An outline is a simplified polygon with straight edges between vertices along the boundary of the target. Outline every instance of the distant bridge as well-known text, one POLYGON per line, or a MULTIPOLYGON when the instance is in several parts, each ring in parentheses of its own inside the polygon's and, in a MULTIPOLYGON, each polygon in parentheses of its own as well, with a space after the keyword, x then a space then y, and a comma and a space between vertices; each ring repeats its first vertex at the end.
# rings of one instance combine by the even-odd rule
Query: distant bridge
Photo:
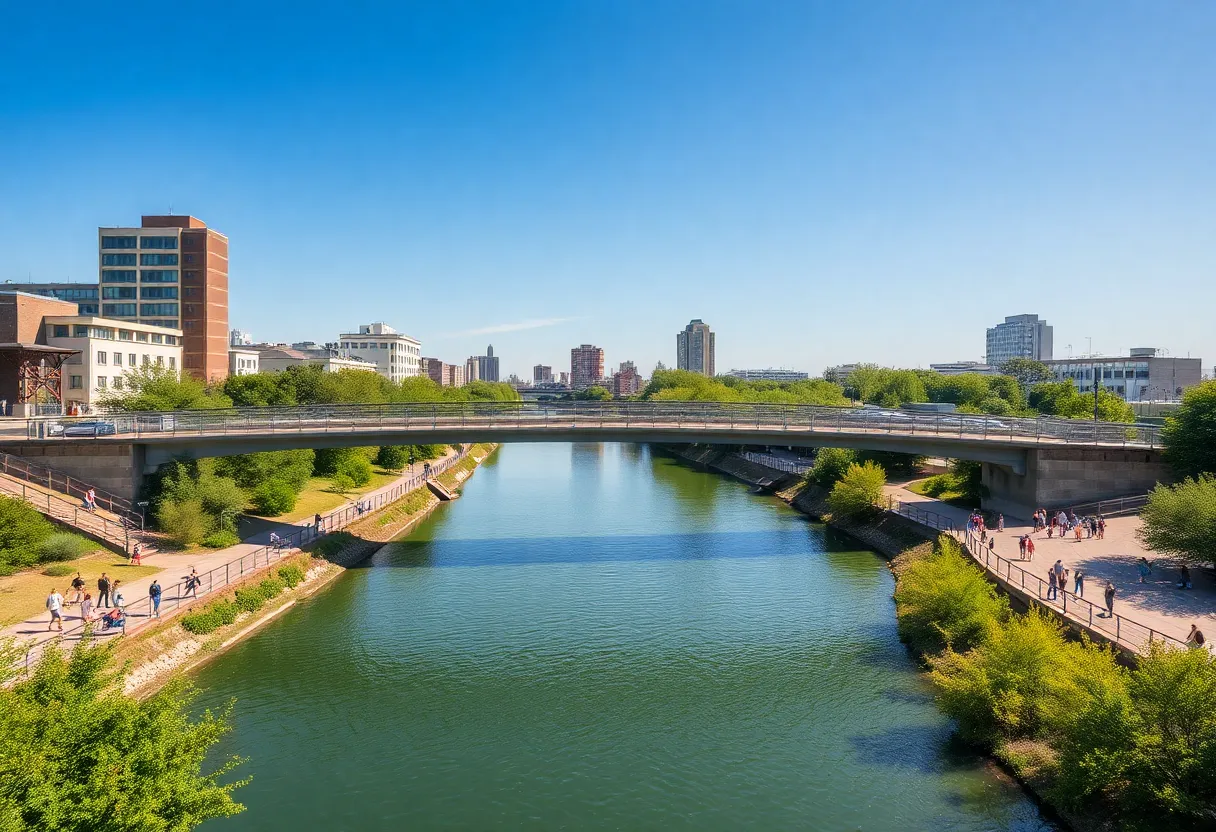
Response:
MULTIPOLYGON (((1072 470, 1080 481, 1097 477, 1100 483, 1066 497, 1070 503, 1144 490, 1160 477, 1158 427, 1048 418, 1026 419, 950 413, 924 413, 873 408, 837 408, 799 405, 649 402, 533 402, 407 403, 376 405, 337 405, 122 414, 89 417, 0 421, 0 449, 22 456, 53 456, 59 469, 69 468, 71 458, 110 460, 84 466, 95 476, 102 467, 128 478, 127 493, 140 476, 177 457, 198 458, 287 449, 416 444, 460 444, 476 442, 619 442, 838 447, 971 459, 1021 481, 1035 476, 1041 461, 1057 460, 1059 473, 1072 470), (1111 464, 1124 474, 1103 484, 1111 464)), ((1017 502, 1054 504, 1058 499, 1042 499, 1037 486, 1017 502)), ((994 472, 991 488, 1001 487, 994 472)), ((113 481, 105 486, 124 493, 113 481)))

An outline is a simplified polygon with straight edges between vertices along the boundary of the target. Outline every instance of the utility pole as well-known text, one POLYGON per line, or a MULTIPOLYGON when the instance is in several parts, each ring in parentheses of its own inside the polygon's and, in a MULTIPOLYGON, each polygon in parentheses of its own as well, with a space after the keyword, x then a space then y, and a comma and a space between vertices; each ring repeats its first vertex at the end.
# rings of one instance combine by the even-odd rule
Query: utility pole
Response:
POLYGON ((1096 423, 1099 419, 1099 372, 1097 362, 1091 358, 1093 362, 1094 384, 1094 420, 1096 423))

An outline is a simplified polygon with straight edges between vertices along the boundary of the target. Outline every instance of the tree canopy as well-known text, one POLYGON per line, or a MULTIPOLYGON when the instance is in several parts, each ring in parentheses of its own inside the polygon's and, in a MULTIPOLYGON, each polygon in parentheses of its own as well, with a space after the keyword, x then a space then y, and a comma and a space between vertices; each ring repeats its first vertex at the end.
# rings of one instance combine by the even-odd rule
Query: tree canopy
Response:
POLYGON ((642 394, 642 399, 657 401, 700 401, 845 406, 849 404, 839 385, 819 379, 810 379, 791 382, 747 381, 731 377, 710 378, 700 374, 682 370, 656 369, 642 394))
POLYGON ((1162 434, 1165 445, 1165 458, 1178 475, 1184 477, 1216 472, 1216 381, 1207 381, 1186 391, 1178 409, 1166 418, 1162 434))
POLYGON ((232 401, 219 387, 209 386, 187 374, 159 365, 149 364, 129 371, 124 375, 122 388, 111 388, 99 398, 99 405, 108 410, 124 412, 194 410, 225 408, 232 406, 232 401))
POLYGON ((1216 561, 1216 475, 1204 474, 1196 478, 1189 478, 1174 486, 1159 485, 1150 493, 1148 502, 1141 513, 1142 524, 1136 533, 1141 542, 1154 551, 1174 555, 1194 564, 1204 564, 1216 561))
POLYGON ((1019 357, 1008 360, 998 367, 1002 375, 1013 377, 1024 390, 1037 384, 1052 381, 1055 377, 1051 369, 1043 362, 1028 358, 1019 357))

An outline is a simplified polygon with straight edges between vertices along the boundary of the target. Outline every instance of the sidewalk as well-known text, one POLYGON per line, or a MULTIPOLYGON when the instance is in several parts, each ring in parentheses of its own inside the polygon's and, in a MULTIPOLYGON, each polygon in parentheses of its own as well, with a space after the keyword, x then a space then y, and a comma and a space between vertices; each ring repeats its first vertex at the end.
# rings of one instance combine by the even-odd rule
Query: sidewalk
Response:
MULTIPOLYGON (((158 552, 143 559, 143 565, 160 567, 160 571, 123 583, 121 588, 127 607, 146 599, 153 579, 159 580, 163 588, 162 609, 173 608, 181 598, 175 591, 193 567, 200 575, 263 549, 270 543, 270 534, 275 533, 284 538, 299 529, 312 526, 315 521, 310 517, 290 523, 284 522, 270 525, 236 545, 220 550, 207 550, 191 553, 158 552)), ((21 643, 31 643, 35 648, 60 635, 58 630, 46 630, 50 614, 43 611, 37 615, 5 629, 0 636, 13 636, 21 643)), ((418 463, 402 471, 400 476, 380 487, 359 495, 326 513, 326 517, 342 514, 360 503, 366 503, 421 474, 422 464, 418 463)), ((78 605, 63 609, 65 631, 78 626, 82 621, 78 605)), ((445 456, 431 463, 435 467, 457 454, 449 448, 445 456)), ((98 590, 94 584, 85 588, 96 598, 98 590)))
MULTIPOLYGON (((1137 515, 1108 518, 1104 539, 1048 538, 1046 532, 1032 533, 1032 527, 1016 520, 1008 520, 1004 532, 995 533, 995 553, 1046 579, 1048 569, 1058 558, 1070 572, 1068 588, 1072 589, 1071 575, 1080 570, 1085 574, 1085 591, 1092 601, 1099 604, 1106 579, 1116 586, 1115 612, 1155 630, 1185 641, 1191 623, 1197 624, 1209 639, 1216 637, 1216 580, 1208 569, 1191 568, 1193 590, 1179 590, 1176 585, 1179 573, 1177 563, 1165 561, 1161 555, 1145 548, 1134 535, 1142 523, 1137 515), (1036 549, 1033 561, 1019 561, 1018 537, 1031 533, 1036 549), (1146 583, 1140 584, 1136 564, 1142 556, 1156 562, 1146 583)), ((886 487, 887 496, 934 511, 953 520, 957 528, 964 529, 971 512, 907 490, 904 482, 893 482, 886 487)))

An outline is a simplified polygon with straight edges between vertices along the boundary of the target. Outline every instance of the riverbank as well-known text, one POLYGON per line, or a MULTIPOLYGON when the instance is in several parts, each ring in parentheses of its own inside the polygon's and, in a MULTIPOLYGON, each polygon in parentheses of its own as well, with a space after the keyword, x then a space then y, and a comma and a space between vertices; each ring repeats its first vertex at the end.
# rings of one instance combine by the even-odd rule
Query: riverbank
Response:
MULTIPOLYGON (((404 533, 442 504, 425 485, 401 495, 399 499, 366 513, 362 519, 303 548, 299 555, 275 561, 245 576, 240 582, 184 607, 174 616, 122 639, 115 648, 117 659, 131 666, 124 682, 124 693, 140 697, 151 695, 175 675, 195 669, 218 656, 291 607, 317 594, 346 571, 367 559, 390 540, 404 533), (301 568, 303 580, 270 599, 256 612, 242 613, 229 623, 201 635, 192 634, 182 625, 186 616, 229 601, 294 563, 301 568)), ((497 445, 474 445, 466 457, 444 472, 445 484, 457 490, 496 449, 497 445)))

